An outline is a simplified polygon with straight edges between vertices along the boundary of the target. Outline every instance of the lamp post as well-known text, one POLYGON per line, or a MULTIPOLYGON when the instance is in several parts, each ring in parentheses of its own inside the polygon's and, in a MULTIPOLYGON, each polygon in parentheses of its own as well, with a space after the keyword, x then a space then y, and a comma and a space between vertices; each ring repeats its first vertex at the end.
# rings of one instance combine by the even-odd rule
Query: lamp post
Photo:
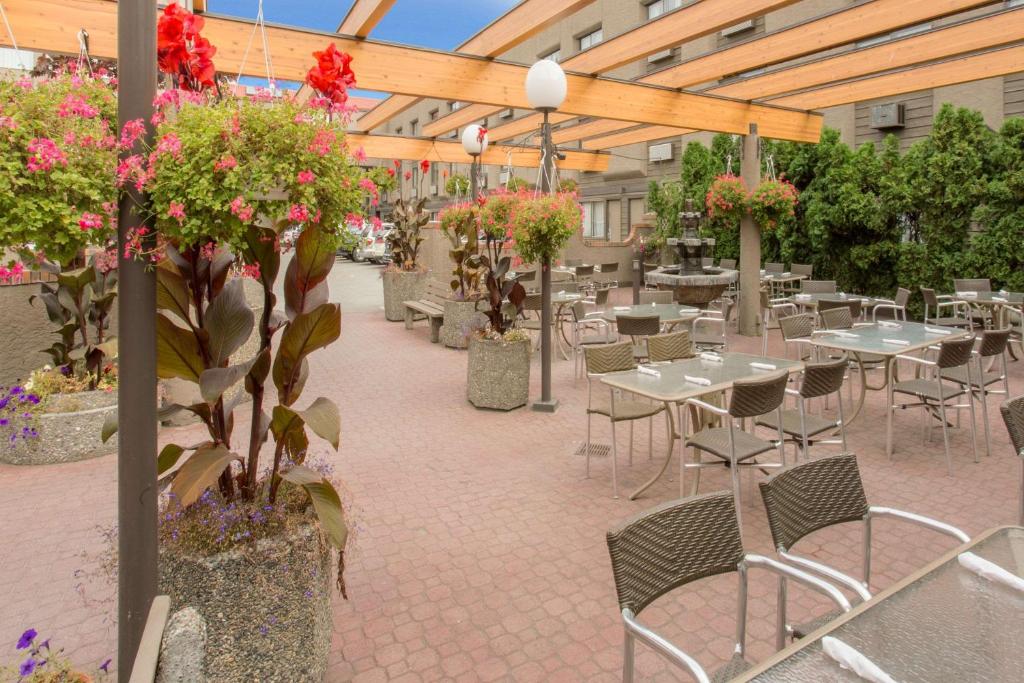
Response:
POLYGON ((461 140, 463 148, 472 158, 470 177, 471 187, 471 201, 475 201, 479 193, 479 157, 486 152, 489 145, 488 130, 479 125, 473 123, 464 130, 461 140))
MULTIPOLYGON (((549 193, 553 191, 553 178, 555 170, 555 151, 551 136, 549 117, 565 100, 567 93, 567 81, 564 71, 555 61, 545 59, 537 62, 529 69, 526 79, 526 94, 531 106, 543 114, 542 133, 540 193, 549 193)), ((533 403, 532 409, 542 412, 554 412, 559 404, 551 395, 552 334, 551 286, 550 255, 545 255, 541 264, 541 283, 542 305, 541 311, 542 391, 541 399, 533 403)))

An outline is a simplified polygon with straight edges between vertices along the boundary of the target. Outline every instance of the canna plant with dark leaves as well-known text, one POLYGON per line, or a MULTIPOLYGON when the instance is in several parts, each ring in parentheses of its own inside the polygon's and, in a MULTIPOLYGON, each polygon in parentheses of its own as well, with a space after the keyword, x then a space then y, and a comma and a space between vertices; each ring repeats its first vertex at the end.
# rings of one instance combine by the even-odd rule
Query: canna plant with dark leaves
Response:
POLYGON ((392 262, 400 271, 415 271, 420 267, 417 261, 420 247, 425 238, 421 236, 421 231, 430 222, 430 213, 425 209, 426 197, 416 200, 407 202, 404 198, 399 198, 394 202, 393 215, 395 226, 387 238, 391 246, 391 256, 392 262))
POLYGON ((513 244, 510 224, 519 196, 504 192, 499 192, 479 199, 479 220, 484 238, 484 251, 479 257, 480 265, 486 271, 485 284, 490 310, 483 311, 489 320, 491 333, 501 336, 511 329, 522 312, 526 294, 525 288, 516 280, 505 280, 511 265, 511 256, 501 254, 513 244))
POLYGON ((450 284, 453 293, 461 300, 470 300, 477 296, 483 270, 479 252, 478 214, 476 206, 472 203, 458 203, 445 208, 439 216, 441 230, 448 238, 451 244, 449 257, 453 264, 452 277, 450 284))

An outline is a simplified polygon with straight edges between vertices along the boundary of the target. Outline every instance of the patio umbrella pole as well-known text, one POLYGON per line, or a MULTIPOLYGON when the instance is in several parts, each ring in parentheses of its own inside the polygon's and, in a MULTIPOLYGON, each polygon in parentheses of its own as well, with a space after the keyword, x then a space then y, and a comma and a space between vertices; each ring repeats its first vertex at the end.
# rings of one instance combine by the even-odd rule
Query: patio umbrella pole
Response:
MULTIPOLYGON (((760 277, 761 257, 760 229, 748 210, 741 219, 740 230, 740 302, 739 333, 745 336, 759 336, 760 277)), ((757 125, 751 122, 748 134, 742 137, 741 176, 744 185, 749 191, 756 187, 760 179, 759 139, 757 125)))
MULTIPOLYGON (((552 343, 551 262, 550 257, 545 257, 541 264, 541 294, 542 298, 541 315, 541 364, 542 398, 531 405, 534 411, 552 413, 557 410, 558 401, 552 398, 551 383, 552 343)), ((550 194, 552 190, 552 178, 554 171, 554 154, 548 110, 543 110, 541 167, 539 193, 550 194)))
MULTIPOLYGON (((118 252, 119 256, 119 312, 118 475, 118 669, 120 680, 128 680, 144 629, 151 603, 157 592, 157 445, 155 304, 156 300, 155 274, 140 260, 125 257, 124 248, 127 231, 146 223, 135 211, 135 206, 144 205, 145 196, 130 186, 119 198, 118 252)), ((122 0, 117 4, 119 85, 118 116, 120 126, 133 119, 150 120, 156 88, 156 0, 122 0)), ((149 127, 146 140, 152 142, 152 131, 149 127)), ((121 153, 126 157, 136 148, 121 153)))

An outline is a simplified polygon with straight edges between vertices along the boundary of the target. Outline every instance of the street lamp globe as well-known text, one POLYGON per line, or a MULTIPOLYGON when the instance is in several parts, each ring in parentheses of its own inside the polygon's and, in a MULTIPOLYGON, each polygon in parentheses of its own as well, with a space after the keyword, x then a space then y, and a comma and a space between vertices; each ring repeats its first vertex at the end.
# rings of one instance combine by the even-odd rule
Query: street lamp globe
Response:
POLYGON ((529 69, 526 79, 526 91, 531 107, 541 111, 556 111, 565 100, 567 93, 567 83, 565 74, 560 65, 551 60, 545 59, 537 62, 529 69))
POLYGON ((461 138, 462 145, 466 153, 475 157, 483 154, 487 151, 489 144, 489 140, 487 130, 476 124, 473 124, 466 127, 461 138))

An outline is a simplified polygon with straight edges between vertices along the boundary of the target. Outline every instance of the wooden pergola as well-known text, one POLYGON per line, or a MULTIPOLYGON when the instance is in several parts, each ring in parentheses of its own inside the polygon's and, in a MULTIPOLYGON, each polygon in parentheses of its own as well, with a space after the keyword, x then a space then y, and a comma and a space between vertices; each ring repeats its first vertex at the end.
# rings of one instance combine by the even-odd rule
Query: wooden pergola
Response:
MULTIPOLYGON (((607 149, 704 130, 743 136, 741 176, 750 187, 759 180, 758 137, 817 143, 824 117, 812 110, 1024 71, 1024 8, 1005 8, 994 0, 868 0, 689 59, 630 82, 605 76, 613 69, 796 3, 800 0, 703 0, 672 11, 565 60, 569 96, 550 122, 561 125, 553 139, 559 145, 580 141, 580 149, 565 152, 562 169, 601 171, 608 169, 607 149), (834 52, 838 48, 935 20, 945 20, 941 26, 852 50, 834 52)), ((529 65, 502 60, 501 56, 537 33, 591 4, 595 0, 525 0, 451 52, 379 42, 368 37, 396 0, 356 0, 335 33, 268 24, 266 34, 277 78, 303 82, 313 52, 332 42, 352 56, 359 87, 391 94, 359 120, 348 141, 371 157, 466 163, 460 144, 436 138, 505 109, 530 110, 524 83, 529 65), (424 137, 377 135, 373 131, 424 98, 463 102, 468 105, 424 127, 424 137)), ((126 681, 156 587, 155 282, 140 263, 122 259, 119 306, 122 328, 119 451, 119 553, 131 570, 120 572, 119 667, 126 681)), ((79 53, 78 30, 87 30, 91 56, 120 59, 120 119, 147 118, 156 86, 156 0, 2 0, 19 49, 72 54, 79 53)), ((245 55, 254 22, 207 14, 204 35, 217 47, 216 64, 222 72, 263 78, 264 53, 258 40, 245 55)), ((744 292, 759 291, 760 231, 748 215, 741 223, 741 287, 744 292)), ((540 149, 512 142, 493 147, 482 162, 505 165, 511 152, 515 166, 538 166, 540 149)), ((491 130, 494 142, 534 135, 541 123, 539 114, 529 114, 491 130)), ((748 296, 741 299, 740 332, 759 333, 758 298, 748 296)), ((121 233, 143 220, 134 210, 145 198, 134 195, 121 200, 121 233)), ((14 47, 14 39, 3 31, 0 45, 14 47)), ((197 12, 207 9, 204 0, 193 0, 197 12)))

